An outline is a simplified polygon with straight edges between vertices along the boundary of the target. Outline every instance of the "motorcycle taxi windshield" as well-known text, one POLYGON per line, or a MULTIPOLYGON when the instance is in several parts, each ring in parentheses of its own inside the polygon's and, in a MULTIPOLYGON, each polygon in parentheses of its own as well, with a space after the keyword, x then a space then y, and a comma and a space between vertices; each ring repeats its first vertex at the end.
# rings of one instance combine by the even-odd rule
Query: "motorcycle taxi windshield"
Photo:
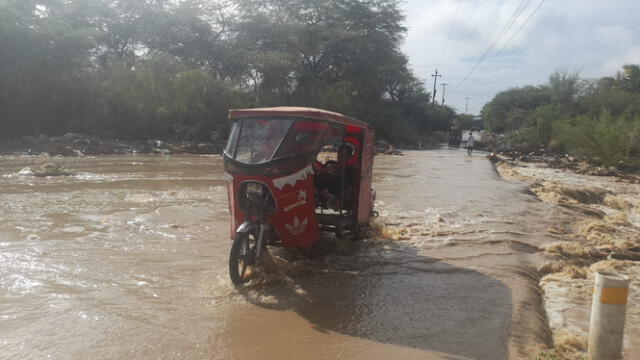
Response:
POLYGON ((267 162, 272 159, 274 154, 293 122, 291 119, 271 119, 267 120, 257 119, 242 119, 234 122, 225 152, 231 158, 239 162, 247 164, 258 164, 267 162))
POLYGON ((290 155, 306 153, 317 150, 319 145, 328 141, 340 132, 325 122, 287 119, 261 119, 241 119, 234 122, 225 152, 228 157, 245 164, 259 164, 290 155))

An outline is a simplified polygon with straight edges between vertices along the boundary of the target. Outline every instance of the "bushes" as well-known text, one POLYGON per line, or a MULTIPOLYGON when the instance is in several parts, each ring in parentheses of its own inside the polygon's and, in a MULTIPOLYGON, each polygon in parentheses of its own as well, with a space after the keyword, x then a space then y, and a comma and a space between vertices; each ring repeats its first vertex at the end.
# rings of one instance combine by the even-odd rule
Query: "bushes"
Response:
POLYGON ((184 1, 51 0, 44 3, 32 0, 0 0, 0 110, 0 140, 30 135, 56 135, 73 132, 134 140, 154 137, 208 140, 212 130, 219 130, 223 136, 227 127, 226 115, 228 108, 267 106, 312 106, 340 112, 371 122, 391 142, 416 143, 422 134, 449 128, 456 113, 450 108, 431 103, 430 95, 408 66, 408 59, 400 50, 404 30, 399 0, 343 1, 274 0, 184 1))
POLYGON ((528 86, 501 92, 483 108, 482 113, 491 130, 507 133, 506 139, 510 147, 526 151, 543 147, 555 152, 564 152, 580 156, 599 165, 610 166, 614 165, 629 169, 640 169, 640 86, 640 67, 633 65, 625 65, 624 70, 614 78, 610 77, 588 81, 579 79, 576 73, 569 73, 563 70, 558 71, 550 77, 549 84, 536 87, 528 86))
POLYGON ((243 94, 231 85, 221 80, 215 79, 207 72, 182 66, 174 58, 161 54, 157 54, 151 59, 140 61, 135 68, 130 69, 121 65, 113 66, 104 76, 102 94, 105 104, 103 109, 105 128, 112 132, 112 136, 136 140, 157 137, 177 137, 192 140, 207 140, 212 130, 225 130, 227 110, 243 103, 243 94))
POLYGON ((533 117, 536 127, 535 140, 544 146, 548 146, 552 136, 552 126, 554 121, 561 117, 561 111, 557 105, 548 104, 540 107, 536 109, 533 113, 533 117))
POLYGON ((599 116, 592 118, 580 116, 556 122, 553 126, 552 138, 559 143, 560 148, 570 153, 588 158, 601 165, 608 166, 613 165, 636 168, 640 167, 640 142, 640 117, 628 119, 624 117, 614 117, 607 111, 603 111, 599 116))

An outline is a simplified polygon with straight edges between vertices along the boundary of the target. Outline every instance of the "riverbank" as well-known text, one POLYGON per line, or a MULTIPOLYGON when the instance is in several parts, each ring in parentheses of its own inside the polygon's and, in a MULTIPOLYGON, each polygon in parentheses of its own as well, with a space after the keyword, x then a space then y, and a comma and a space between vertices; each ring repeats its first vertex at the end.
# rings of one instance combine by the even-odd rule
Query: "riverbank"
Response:
POLYGON ((0 155, 24 155, 73 156, 80 157, 88 155, 133 154, 139 153, 144 154, 212 154, 221 153, 225 141, 207 142, 200 142, 181 140, 174 140, 154 139, 134 141, 128 141, 117 139, 110 139, 72 133, 68 133, 61 136, 52 137, 42 136, 27 136, 17 139, 0 142, 0 155))
POLYGON ((575 155, 568 153, 562 152, 531 143, 520 143, 514 142, 508 135, 489 132, 483 132, 481 140, 478 147, 488 152, 503 156, 511 160, 515 160, 526 162, 546 163, 550 167, 555 168, 568 169, 580 174, 603 176, 617 176, 629 174, 640 174, 640 168, 632 164, 620 161, 614 165, 604 166, 601 159, 575 155))
POLYGON ((588 327, 594 274, 598 271, 609 270, 628 275, 632 279, 627 312, 627 324, 625 336, 625 354, 633 354, 640 350, 640 303, 638 299, 640 284, 640 177, 619 171, 597 171, 567 157, 558 160, 544 155, 508 156, 490 156, 502 178, 523 181, 539 200, 552 205, 559 211, 554 224, 545 231, 558 240, 541 247, 548 260, 537 268, 541 276, 540 286, 544 293, 545 307, 557 352, 570 359, 586 358, 588 327))
MULTIPOLYGON (((222 140, 211 142, 201 142, 182 140, 153 139, 133 141, 128 141, 117 139, 110 139, 73 133, 68 133, 61 136, 52 137, 42 136, 27 136, 17 139, 0 141, 0 155, 35 155, 80 157, 90 155, 140 154, 221 154, 226 141, 222 140)), ((378 153, 389 155, 401 155, 401 150, 406 150, 426 148, 433 148, 443 141, 444 133, 440 132, 435 132, 422 138, 417 144, 401 144, 397 146, 382 141, 378 143, 378 153)))

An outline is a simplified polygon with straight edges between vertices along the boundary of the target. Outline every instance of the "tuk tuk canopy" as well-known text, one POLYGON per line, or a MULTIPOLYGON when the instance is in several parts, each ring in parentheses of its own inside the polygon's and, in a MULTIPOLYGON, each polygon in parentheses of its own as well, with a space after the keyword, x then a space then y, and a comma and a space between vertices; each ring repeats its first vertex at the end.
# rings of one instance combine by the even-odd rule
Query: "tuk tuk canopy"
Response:
POLYGON ((266 108, 235 110, 229 110, 229 119, 233 122, 225 153, 230 158, 241 163, 252 165, 264 163, 291 155, 313 152, 319 150, 321 146, 337 141, 341 141, 350 135, 361 137, 364 132, 372 132, 373 128, 370 124, 332 112, 318 109, 298 107, 275 107, 266 108))

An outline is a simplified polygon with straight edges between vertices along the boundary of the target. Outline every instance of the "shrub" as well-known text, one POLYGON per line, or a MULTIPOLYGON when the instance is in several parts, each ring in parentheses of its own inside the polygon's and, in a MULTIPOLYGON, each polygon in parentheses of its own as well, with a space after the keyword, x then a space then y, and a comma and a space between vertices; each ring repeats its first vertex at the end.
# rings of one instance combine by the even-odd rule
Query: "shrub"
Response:
POLYGON ((603 111, 599 116, 592 118, 581 116, 570 118, 557 122, 553 125, 552 138, 559 143, 562 148, 571 153, 590 158, 596 163, 606 166, 617 165, 623 165, 627 167, 640 167, 640 159, 638 155, 638 133, 640 129, 640 117, 628 119, 622 116, 614 117, 607 111, 603 111))

